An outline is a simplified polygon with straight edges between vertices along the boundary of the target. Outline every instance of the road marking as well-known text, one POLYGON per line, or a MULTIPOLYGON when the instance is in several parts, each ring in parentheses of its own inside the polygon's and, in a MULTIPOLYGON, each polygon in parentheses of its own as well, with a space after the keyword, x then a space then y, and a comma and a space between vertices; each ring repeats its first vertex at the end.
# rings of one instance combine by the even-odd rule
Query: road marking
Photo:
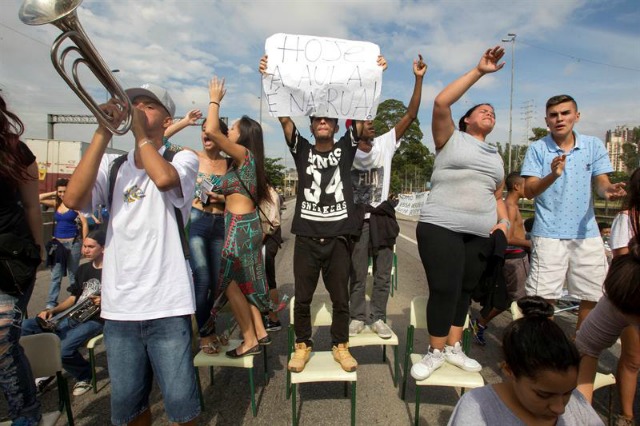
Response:
POLYGON ((417 241, 401 233, 400 232, 399 236, 409 241, 416 245, 417 245, 417 241))

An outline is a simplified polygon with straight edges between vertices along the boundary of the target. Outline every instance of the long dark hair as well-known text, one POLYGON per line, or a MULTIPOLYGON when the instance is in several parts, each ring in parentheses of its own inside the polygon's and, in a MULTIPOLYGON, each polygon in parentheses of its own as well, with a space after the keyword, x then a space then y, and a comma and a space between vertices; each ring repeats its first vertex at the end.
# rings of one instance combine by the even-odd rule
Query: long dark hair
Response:
POLYGON ((547 370, 564 372, 573 367, 578 368, 580 358, 577 348, 566 336, 560 326, 550 318, 554 312, 552 306, 539 296, 528 296, 521 299, 517 302, 524 316, 508 325, 504 332, 502 346, 505 361, 516 379, 522 376, 535 379, 540 372, 547 370))
POLYGON ((611 303, 622 312, 626 314, 637 315, 640 311, 640 264, 640 168, 633 172, 627 186, 627 196, 623 205, 628 211, 633 235, 628 245, 629 253, 624 255, 614 257, 611 264, 604 282, 604 290, 611 303))
POLYGON ((25 165, 26 153, 20 149, 20 137, 24 131, 24 126, 21 120, 13 113, 8 110, 6 103, 0 94, 0 178, 11 188, 16 188, 23 182, 34 179, 28 172, 28 165, 25 165))
POLYGON ((253 155, 255 161, 256 171, 257 199, 256 201, 259 205, 263 199, 271 200, 267 187, 267 183, 266 174, 264 166, 264 151, 263 134, 262 129, 259 123, 245 115, 237 121, 239 135, 238 144, 248 149, 253 155))
POLYGON ((55 185, 54 187, 56 192, 55 199, 55 208, 57 209, 63 202, 63 200, 57 195, 57 191, 59 187, 67 187, 68 185, 69 179, 65 178, 60 178, 56 180, 55 185))

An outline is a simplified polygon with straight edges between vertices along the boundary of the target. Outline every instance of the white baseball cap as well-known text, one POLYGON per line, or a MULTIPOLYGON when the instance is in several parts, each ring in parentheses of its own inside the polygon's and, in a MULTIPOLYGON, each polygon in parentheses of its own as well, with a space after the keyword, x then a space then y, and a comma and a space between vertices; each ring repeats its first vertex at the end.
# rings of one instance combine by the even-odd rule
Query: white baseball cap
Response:
POLYGON ((147 83, 137 88, 130 88, 125 91, 131 101, 140 96, 145 96, 155 100, 164 107, 173 119, 175 112, 175 104, 167 91, 163 88, 157 85, 149 83, 147 83))

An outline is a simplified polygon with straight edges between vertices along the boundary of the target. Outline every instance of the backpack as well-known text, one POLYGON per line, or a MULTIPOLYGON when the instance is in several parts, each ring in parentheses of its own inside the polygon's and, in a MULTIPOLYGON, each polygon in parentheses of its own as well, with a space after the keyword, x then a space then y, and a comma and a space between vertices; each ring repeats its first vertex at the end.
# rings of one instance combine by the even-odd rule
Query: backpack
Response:
POLYGON ((277 228, 280 227, 280 203, 279 196, 275 190, 270 186, 268 186, 268 191, 271 197, 271 201, 264 199, 260 204, 258 209, 263 231, 266 235, 273 235, 277 228))
MULTIPOLYGON (((113 195, 117 174, 122 165, 127 159, 128 154, 124 154, 116 158, 111 165, 108 176, 108 205, 110 210, 112 205, 113 195)), ((182 249, 185 259, 190 260, 190 252, 186 234, 184 220, 180 210, 174 206, 174 210, 179 232, 182 249)), ((171 145, 164 150, 163 158, 167 161, 171 163, 176 153, 182 150, 182 148, 176 145, 171 145)))

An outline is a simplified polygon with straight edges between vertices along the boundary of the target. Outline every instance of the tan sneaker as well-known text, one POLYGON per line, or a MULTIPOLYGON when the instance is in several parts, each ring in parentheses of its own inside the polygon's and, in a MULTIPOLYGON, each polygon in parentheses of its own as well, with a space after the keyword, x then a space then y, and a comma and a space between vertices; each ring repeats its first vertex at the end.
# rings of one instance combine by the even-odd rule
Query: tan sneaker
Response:
POLYGON ((292 372, 300 372, 304 369, 306 364, 310 358, 312 347, 307 345, 303 342, 301 343, 296 343, 294 352, 288 364, 288 370, 292 372))
POLYGON ((332 347, 333 356, 335 361, 339 363, 343 369, 348 372, 352 372, 356 370, 357 366, 357 362, 350 353, 348 347, 348 343, 342 343, 332 347))

